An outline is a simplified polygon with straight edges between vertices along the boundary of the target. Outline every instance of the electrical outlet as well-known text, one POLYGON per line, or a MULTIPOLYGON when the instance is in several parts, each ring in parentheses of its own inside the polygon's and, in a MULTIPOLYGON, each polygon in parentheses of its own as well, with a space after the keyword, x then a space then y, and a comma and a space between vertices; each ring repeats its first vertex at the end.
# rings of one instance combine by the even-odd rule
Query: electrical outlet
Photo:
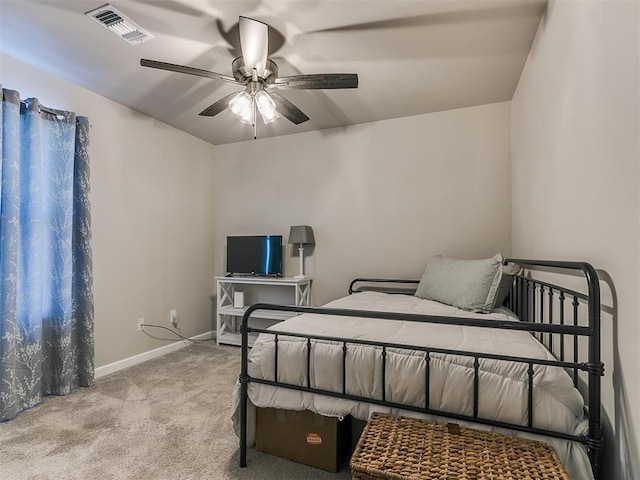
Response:
POLYGON ((175 328, 179 327, 178 326, 178 319, 177 310, 171 310, 170 313, 170 322, 173 326, 175 328))
POLYGON ((137 321, 137 331, 141 331, 143 330, 144 318, 139 318, 137 321))

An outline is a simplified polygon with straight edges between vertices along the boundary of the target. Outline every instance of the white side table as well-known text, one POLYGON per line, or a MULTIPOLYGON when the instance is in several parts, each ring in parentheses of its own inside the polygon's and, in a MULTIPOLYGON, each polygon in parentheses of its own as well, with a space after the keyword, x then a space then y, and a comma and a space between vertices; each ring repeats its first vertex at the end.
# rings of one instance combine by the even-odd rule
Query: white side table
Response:
MULTIPOLYGON (((241 345, 241 335, 239 329, 243 315, 248 307, 256 303, 271 303, 287 305, 306 306, 311 306, 311 289, 312 279, 308 277, 301 278, 285 277, 265 277, 233 276, 231 277, 216 277, 217 289, 216 336, 217 344, 241 345), (244 304, 242 308, 234 308, 234 293, 240 291, 244 293, 244 304)), ((259 311, 251 316, 251 324, 257 328, 266 328, 295 315, 290 312, 259 311)), ((252 345, 257 335, 250 335, 248 345, 252 345)))

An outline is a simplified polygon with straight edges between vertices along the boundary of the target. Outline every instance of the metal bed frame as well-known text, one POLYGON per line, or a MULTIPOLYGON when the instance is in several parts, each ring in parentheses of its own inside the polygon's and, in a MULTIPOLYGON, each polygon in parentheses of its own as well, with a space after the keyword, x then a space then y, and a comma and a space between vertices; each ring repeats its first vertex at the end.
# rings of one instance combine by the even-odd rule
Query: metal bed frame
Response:
MULTIPOLYGON (((569 262, 505 259, 529 270, 542 269, 581 271, 586 278, 588 289, 587 295, 523 275, 516 275, 506 304, 522 321, 516 322, 424 315, 315 307, 286 306, 260 303, 250 306, 243 316, 241 328, 242 342, 242 361, 240 377, 240 467, 246 467, 247 414, 248 386, 251 382, 430 414, 580 442, 586 446, 595 479, 599 478, 600 459, 604 444, 601 426, 601 378, 604 374, 604 365, 601 360, 600 333, 600 290, 597 272, 590 264, 582 262, 569 262), (546 360, 439 348, 421 347, 381 342, 313 335, 298 334, 270 329, 249 327, 249 319, 255 310, 264 310, 397 320, 528 331, 536 337, 552 353, 556 360, 546 360), (576 389, 586 379, 585 409, 588 415, 589 429, 585 435, 575 435, 533 427, 533 377, 536 366, 562 367, 571 373, 576 389), (478 375, 480 358, 524 363, 528 365, 528 414, 527 425, 514 424, 478 417, 478 375), (429 363, 431 354, 450 354, 474 358, 474 404, 472 416, 434 410, 429 405, 429 363), (415 380, 425 382, 425 405, 420 407, 387 401, 385 397, 385 361, 388 348, 422 351, 425 356, 425 378, 415 380), (381 347, 382 359, 382 400, 348 394, 346 387, 346 359, 348 346, 357 344, 381 347), (312 340, 326 340, 342 343, 343 356, 342 367, 342 392, 329 391, 311 387, 309 371, 312 340), (307 339, 307 367, 306 386, 278 382, 278 339, 280 335, 307 339), (248 376, 249 336, 251 332, 273 334, 275 345, 275 381, 248 376), (588 343, 587 356, 580 355, 580 338, 586 338, 588 343), (581 303, 587 306, 586 325, 578 310, 581 303)), ((361 278, 353 280, 349 288, 349 294, 363 290, 354 289, 355 285, 378 284, 371 289, 393 293, 408 293, 407 285, 417 284, 419 280, 380 279, 361 278)))

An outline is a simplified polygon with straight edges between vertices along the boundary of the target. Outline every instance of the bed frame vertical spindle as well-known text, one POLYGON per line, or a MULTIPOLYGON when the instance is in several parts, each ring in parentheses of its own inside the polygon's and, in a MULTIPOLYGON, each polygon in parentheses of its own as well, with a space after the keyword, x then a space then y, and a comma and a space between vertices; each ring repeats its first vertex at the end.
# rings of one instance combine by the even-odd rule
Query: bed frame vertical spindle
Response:
MULTIPOLYGON (((579 324, 579 314, 578 310, 579 304, 578 297, 574 296, 572 304, 573 306, 573 325, 576 326, 579 324)), ((578 337, 574 335, 573 338, 574 339, 573 346, 573 352, 574 362, 578 363, 579 354, 579 341, 578 337)), ((574 368, 573 373, 573 382, 576 389, 578 385, 578 370, 574 368)))
MULTIPOLYGON (((528 280, 527 282, 529 286, 530 294, 530 299, 528 299, 528 301, 531 305, 531 310, 530 317, 526 320, 536 324, 536 304, 535 306, 536 292, 535 283, 532 283, 534 282, 528 280)), ((535 337, 535 332, 534 335, 535 337)))
POLYGON ((382 375, 382 400, 386 402, 386 360, 387 354, 386 347, 382 346, 382 367, 381 371, 382 375))
POLYGON ((474 371, 474 382, 473 386, 474 392, 473 415, 474 418, 478 418, 479 392, 479 357, 474 355, 474 365, 473 363, 474 371))
POLYGON ((533 391, 534 387, 533 384, 534 370, 533 363, 529 363, 527 372, 528 376, 528 427, 531 428, 533 427, 533 391))
MULTIPOLYGON (((544 295, 545 289, 543 285, 539 285, 540 306, 539 315, 540 319, 540 323, 541 325, 545 323, 544 314, 544 295)), ((544 346, 544 340, 545 336, 543 332, 539 332, 539 340, 544 346)))
POLYGON ((430 400, 430 360, 431 360, 430 356, 430 352, 426 351, 425 354, 425 410, 429 410, 430 400))
POLYGON ((311 339, 307 337, 307 387, 310 388, 310 373, 311 353, 311 339))
MULTIPOLYGON (((560 325, 563 326, 564 324, 564 311, 565 305, 564 306, 565 299, 564 291, 560 291, 559 296, 559 307, 560 325)), ((565 362, 565 335, 561 333, 560 338, 560 360, 565 362)))
POLYGON ((347 347, 347 343, 343 341, 343 345, 342 349, 343 351, 342 372, 342 391, 343 395, 346 394, 346 363, 347 347))
MULTIPOLYGON (((550 287, 548 293, 549 297, 548 318, 548 323, 553 325, 553 298, 554 300, 553 292, 553 288, 550 287)), ((549 343, 548 347, 552 355, 554 352, 554 347, 553 334, 549 332, 548 339, 549 343)))
POLYGON ((274 379, 277 383, 278 379, 278 346, 279 338, 278 334, 275 334, 274 343, 274 379))

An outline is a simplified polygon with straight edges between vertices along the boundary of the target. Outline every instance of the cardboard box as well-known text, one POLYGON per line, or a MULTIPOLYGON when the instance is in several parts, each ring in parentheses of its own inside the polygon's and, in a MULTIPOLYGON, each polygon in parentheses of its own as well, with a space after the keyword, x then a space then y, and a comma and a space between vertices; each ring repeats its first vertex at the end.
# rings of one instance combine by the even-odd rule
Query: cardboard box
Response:
POLYGON ((350 441, 350 424, 348 420, 341 421, 334 417, 325 417, 307 410, 303 411, 296 411, 268 408, 257 408, 256 430, 256 450, 332 472, 338 472, 348 452, 350 441))

